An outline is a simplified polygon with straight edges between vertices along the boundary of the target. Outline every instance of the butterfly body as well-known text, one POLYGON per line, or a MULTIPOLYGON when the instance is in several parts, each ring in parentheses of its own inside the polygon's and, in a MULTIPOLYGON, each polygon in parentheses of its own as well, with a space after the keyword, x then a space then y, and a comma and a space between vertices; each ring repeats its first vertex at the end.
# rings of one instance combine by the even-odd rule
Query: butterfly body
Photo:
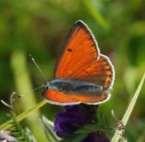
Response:
POLYGON ((80 94, 92 94, 96 95, 103 91, 103 86, 95 84, 96 83, 92 83, 85 81, 77 80, 61 79, 57 79, 53 80, 47 83, 46 85, 47 89, 52 89, 67 93, 75 93, 79 95, 80 94))
POLYGON ((43 94, 47 99, 50 103, 58 105, 71 105, 78 104, 82 103, 90 105, 97 105, 105 102, 109 100, 110 96, 110 90, 111 90, 114 83, 114 78, 115 74, 113 65, 108 57, 100 53, 97 42, 90 29, 89 28, 83 21, 79 20, 74 25, 69 35, 65 46, 64 51, 56 67, 55 73, 54 76, 55 79, 47 83, 46 86, 45 90, 43 94))

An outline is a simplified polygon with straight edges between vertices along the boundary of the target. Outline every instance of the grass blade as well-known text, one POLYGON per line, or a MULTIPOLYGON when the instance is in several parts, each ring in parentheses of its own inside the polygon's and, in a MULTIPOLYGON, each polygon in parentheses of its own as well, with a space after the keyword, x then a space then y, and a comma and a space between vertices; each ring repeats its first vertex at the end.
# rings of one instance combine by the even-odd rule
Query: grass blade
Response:
MULTIPOLYGON (((144 74, 135 92, 135 93, 130 102, 127 109, 126 110, 126 111, 121 121, 122 125, 125 127, 126 126, 129 119, 136 103, 139 95, 143 86, 145 79, 145 72, 144 74)), ((121 138, 123 133, 123 129, 119 129, 117 127, 113 137, 112 138, 111 142, 118 142, 121 138)))
MULTIPOLYGON (((23 112, 16 116, 16 121, 19 122, 20 122, 26 118, 30 115, 32 115, 32 113, 33 113, 42 107, 46 104, 48 103, 46 102, 48 101, 44 100, 39 103, 34 107, 28 110, 23 112)), ((13 119, 10 119, 10 120, 0 125, 0 130, 4 130, 9 129, 14 126, 13 125, 13 123, 12 125, 13 119)))

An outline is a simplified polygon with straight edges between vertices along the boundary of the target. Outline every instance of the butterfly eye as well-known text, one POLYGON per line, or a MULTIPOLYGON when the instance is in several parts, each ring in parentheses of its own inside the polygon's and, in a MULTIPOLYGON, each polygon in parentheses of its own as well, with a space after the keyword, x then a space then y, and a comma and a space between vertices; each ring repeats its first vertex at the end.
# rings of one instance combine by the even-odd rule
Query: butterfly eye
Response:
POLYGON ((47 81, 44 85, 44 87, 47 91, 49 89, 50 85, 49 81, 48 83, 47 81))

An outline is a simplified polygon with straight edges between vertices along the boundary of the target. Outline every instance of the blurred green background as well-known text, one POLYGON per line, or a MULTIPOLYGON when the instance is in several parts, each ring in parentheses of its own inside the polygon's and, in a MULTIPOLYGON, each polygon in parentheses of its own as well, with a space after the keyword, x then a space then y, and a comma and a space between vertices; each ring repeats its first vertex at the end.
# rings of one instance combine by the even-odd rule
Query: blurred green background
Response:
MULTIPOLYGON (((17 0, 0 0, 0 99, 2 99, 9 103, 10 94, 18 89, 19 85, 26 91, 27 87, 24 88, 23 81, 17 81, 22 68, 23 62, 17 63, 22 58, 26 64, 26 68, 29 80, 33 85, 32 89, 39 87, 44 81, 41 75, 33 64, 29 55, 30 54, 33 56, 40 66, 46 77, 46 81, 52 79, 54 67, 58 56, 59 57, 62 45, 67 34, 75 21, 79 19, 83 20, 92 30, 98 42, 101 52, 109 56, 114 64, 116 73, 115 84, 112 93, 112 97, 109 102, 103 104, 100 108, 105 116, 110 122, 113 130, 115 121, 111 114, 111 109, 115 112, 117 119, 121 119, 130 100, 142 75, 145 70, 145 0, 76 0, 78 1, 70 0, 27 0, 23 1, 17 0)), ((126 134, 129 141, 145 141, 145 91, 144 86, 126 130, 126 134)), ((29 108, 28 106, 33 103, 39 102, 42 97, 40 93, 36 92, 30 99, 28 93, 23 108, 29 108)), ((2 123, 9 119, 9 110, 2 104, 0 104, 0 123, 2 123)), ((44 114, 52 120, 55 113, 58 108, 51 105, 43 107, 44 114)), ((19 90, 17 94, 21 93, 19 90)))

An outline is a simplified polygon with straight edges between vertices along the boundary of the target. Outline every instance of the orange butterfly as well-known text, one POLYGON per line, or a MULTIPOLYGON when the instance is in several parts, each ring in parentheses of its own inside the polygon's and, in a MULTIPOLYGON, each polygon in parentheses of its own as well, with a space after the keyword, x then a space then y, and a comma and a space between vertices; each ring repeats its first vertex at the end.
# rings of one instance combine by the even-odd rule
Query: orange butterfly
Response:
POLYGON ((79 20, 74 25, 70 34, 66 45, 57 67, 56 66, 55 76, 54 80, 51 81, 46 84, 46 89, 45 87, 44 95, 48 100, 48 102, 59 105, 71 105, 78 104, 82 103, 92 105, 97 105, 106 102, 110 97, 110 93, 109 95, 110 90, 113 86, 115 73, 114 72, 114 68, 109 58, 106 56, 100 53, 97 42, 94 37, 92 33, 88 27, 83 21, 79 20))

